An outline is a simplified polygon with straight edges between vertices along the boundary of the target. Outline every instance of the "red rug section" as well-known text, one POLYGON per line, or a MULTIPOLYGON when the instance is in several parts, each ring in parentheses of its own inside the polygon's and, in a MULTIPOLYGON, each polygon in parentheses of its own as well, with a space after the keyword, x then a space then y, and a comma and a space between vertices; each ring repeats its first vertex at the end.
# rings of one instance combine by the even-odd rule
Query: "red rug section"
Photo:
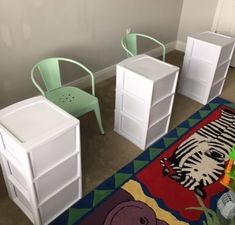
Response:
MULTIPOLYGON (((189 191, 189 190, 167 176, 165 177, 162 176, 162 168, 160 160, 165 157, 170 157, 180 144, 182 142, 190 136, 196 131, 203 126, 211 121, 219 118, 221 113, 221 108, 225 109, 227 107, 220 107, 199 123, 199 124, 189 131, 180 139, 172 146, 160 156, 158 157, 146 167, 136 175, 137 178, 147 189, 156 199, 160 199, 164 202, 165 206, 171 210, 177 211, 181 216, 190 221, 194 221, 198 220, 202 213, 199 211, 189 210, 185 210, 186 208, 194 206, 199 206, 198 202, 193 191, 189 191)), ((210 203, 211 197, 215 196, 217 193, 221 192, 225 189, 218 181, 204 188, 208 196, 204 199, 205 206, 210 207, 210 203)))

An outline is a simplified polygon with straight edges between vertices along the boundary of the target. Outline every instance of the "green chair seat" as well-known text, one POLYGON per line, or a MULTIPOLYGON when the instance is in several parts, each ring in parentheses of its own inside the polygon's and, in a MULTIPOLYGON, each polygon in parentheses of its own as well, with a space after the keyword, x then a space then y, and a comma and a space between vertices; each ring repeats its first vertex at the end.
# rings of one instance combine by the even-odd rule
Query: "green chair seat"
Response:
POLYGON ((98 98, 95 96, 94 77, 90 70, 80 63, 70 59, 62 58, 48 58, 50 59, 45 59, 36 64, 33 68, 31 72, 31 78, 33 83, 41 93, 44 96, 55 104, 57 105, 67 112, 76 117, 79 117, 91 111, 94 111, 100 131, 104 135, 104 131, 101 119, 99 104, 98 98), (76 87, 62 86, 61 82, 60 75, 59 61, 66 61, 77 65, 86 71, 91 76, 91 80, 92 94, 84 91, 76 87), (47 89, 45 92, 35 80, 35 70, 38 69, 44 83, 47 89))
POLYGON ((45 91, 46 98, 47 98, 57 105, 58 105, 63 109, 71 114, 76 117, 79 117, 90 111, 92 111, 93 107, 93 105, 98 103, 98 99, 94 96, 91 95, 80 89, 73 87, 61 87, 63 88, 59 88, 46 92, 45 91))

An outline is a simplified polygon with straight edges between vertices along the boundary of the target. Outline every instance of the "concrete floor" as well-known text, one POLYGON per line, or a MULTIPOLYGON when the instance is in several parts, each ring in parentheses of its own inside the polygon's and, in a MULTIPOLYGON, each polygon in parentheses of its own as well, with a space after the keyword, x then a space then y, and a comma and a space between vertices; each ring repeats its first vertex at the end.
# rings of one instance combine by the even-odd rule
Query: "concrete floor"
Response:
MULTIPOLYGON (((96 84, 97 96, 99 97, 102 117, 105 130, 105 135, 100 135, 94 115, 90 113, 80 118, 81 126, 82 163, 83 185, 83 193, 86 194, 101 182, 110 176, 142 152, 139 148, 113 131, 114 119, 115 91, 115 77, 113 77, 97 85, 96 84)), ((21 211, 8 197, 3 178, 0 172, 0 225, 29 225, 31 223, 21 211)), ((202 105, 186 97, 176 93, 170 126, 170 130, 177 126, 181 122, 188 118, 191 114, 198 110, 202 105)), ((235 69, 230 67, 221 97, 229 100, 235 102, 235 69)), ((183 53, 178 51, 172 51, 167 56, 167 62, 175 65, 181 67, 183 59, 183 53)))

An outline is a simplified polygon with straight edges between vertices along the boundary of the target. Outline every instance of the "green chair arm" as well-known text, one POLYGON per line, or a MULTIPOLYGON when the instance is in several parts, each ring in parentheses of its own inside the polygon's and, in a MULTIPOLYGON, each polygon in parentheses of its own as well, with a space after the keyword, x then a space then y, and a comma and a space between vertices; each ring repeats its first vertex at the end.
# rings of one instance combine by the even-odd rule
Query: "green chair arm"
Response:
POLYGON ((162 58, 163 56, 163 61, 165 61, 165 56, 166 52, 165 45, 159 41, 152 37, 144 34, 139 33, 135 33, 136 36, 144 37, 151 40, 162 47, 163 51, 163 55, 162 58))
POLYGON ((31 79, 33 83, 42 95, 45 97, 45 92, 43 90, 37 83, 34 76, 34 71, 37 67, 37 64, 32 68, 31 73, 31 79))
POLYGON ((66 58, 58 57, 57 58, 58 60, 70 62, 77 65, 86 71, 91 77, 92 91, 92 95, 95 96, 95 81, 93 73, 85 66, 82 64, 74 60, 66 58))
POLYGON ((125 37, 124 37, 121 42, 121 44, 124 50, 126 51, 127 55, 132 56, 134 56, 134 54, 129 50, 125 44, 125 40, 124 42, 125 37))
MULTIPOLYGON (((152 37, 144 34, 138 33, 130 33, 130 35, 133 35, 137 37, 137 36, 146 38, 154 42, 162 47, 163 51, 163 61, 165 61, 165 59, 166 49, 164 44, 152 37)), ((134 56, 134 55, 127 47, 125 43, 125 40, 126 36, 124 36, 121 42, 121 44, 123 48, 127 53, 128 56, 134 56)))

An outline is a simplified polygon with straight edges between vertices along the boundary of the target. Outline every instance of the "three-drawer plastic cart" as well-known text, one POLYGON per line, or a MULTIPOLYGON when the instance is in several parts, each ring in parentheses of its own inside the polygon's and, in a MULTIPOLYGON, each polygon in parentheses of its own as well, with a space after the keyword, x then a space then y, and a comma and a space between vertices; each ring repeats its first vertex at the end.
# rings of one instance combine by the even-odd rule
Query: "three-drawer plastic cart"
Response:
POLYGON ((235 39, 233 38, 216 33, 207 31, 208 32, 204 32, 195 34, 188 36, 182 71, 179 82, 179 87, 178 92, 194 100, 206 105, 210 101, 217 96, 221 94, 223 87, 227 74, 231 59, 234 47, 234 43, 235 39))
POLYGON ((34 224, 38 225, 43 224, 47 224, 80 198, 82 194, 81 166, 80 145, 80 132, 79 121, 43 97, 39 96, 19 102, 0 110, 0 156, 3 173, 9 196, 22 210, 34 224))
POLYGON ((129 140, 143 150, 144 150, 168 131, 169 124, 172 110, 178 76, 179 68, 149 56, 142 54, 127 59, 117 64, 116 79, 116 93, 115 116, 115 121, 114 130, 121 135, 129 140))

